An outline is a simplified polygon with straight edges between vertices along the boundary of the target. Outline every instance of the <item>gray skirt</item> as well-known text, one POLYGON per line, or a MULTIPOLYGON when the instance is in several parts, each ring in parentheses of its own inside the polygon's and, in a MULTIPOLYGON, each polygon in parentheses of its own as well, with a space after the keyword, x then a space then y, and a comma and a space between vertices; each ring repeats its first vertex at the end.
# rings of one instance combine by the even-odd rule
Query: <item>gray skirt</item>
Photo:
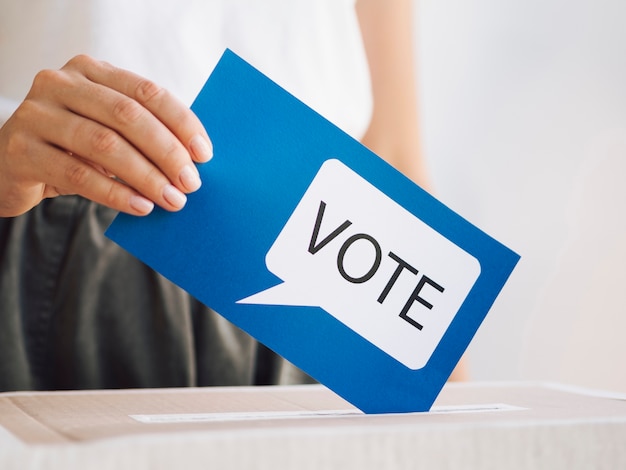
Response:
POLYGON ((14 218, 0 218, 0 391, 161 387, 270 384, 311 382, 310 378, 254 340, 248 335, 152 270, 103 235, 116 212, 76 196, 65 196, 44 201, 28 213, 14 218))

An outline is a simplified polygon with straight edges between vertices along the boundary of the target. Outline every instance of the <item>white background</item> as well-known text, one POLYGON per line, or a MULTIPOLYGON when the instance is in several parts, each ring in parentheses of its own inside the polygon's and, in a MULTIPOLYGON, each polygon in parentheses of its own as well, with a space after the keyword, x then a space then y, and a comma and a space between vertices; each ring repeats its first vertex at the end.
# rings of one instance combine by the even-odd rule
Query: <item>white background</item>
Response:
POLYGON ((506 379, 549 380, 626 392, 626 152, 626 2, 619 0, 422 0, 417 3, 417 55, 423 145, 438 198, 520 254, 523 258, 476 336, 468 352, 471 377, 477 380, 506 379))

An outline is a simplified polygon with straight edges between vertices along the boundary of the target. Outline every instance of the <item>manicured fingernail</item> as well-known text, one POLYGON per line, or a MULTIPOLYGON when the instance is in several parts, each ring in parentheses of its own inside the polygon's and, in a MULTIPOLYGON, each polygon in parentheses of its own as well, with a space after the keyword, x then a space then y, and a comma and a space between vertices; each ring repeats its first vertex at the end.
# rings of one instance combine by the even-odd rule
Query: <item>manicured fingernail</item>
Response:
POLYGON ((136 211, 142 214, 147 215, 153 210, 154 206, 153 202, 141 196, 133 195, 130 199, 130 206, 136 211))
POLYGON ((171 184, 165 186, 163 190, 163 196, 168 203, 177 208, 182 208, 186 203, 187 199, 185 195, 175 187, 171 184))
POLYGON ((200 135, 195 135, 190 142, 190 146, 191 150, 195 157, 196 161, 204 163, 209 161, 213 156, 213 150, 212 143, 206 138, 200 135))
POLYGON ((194 166, 190 165, 186 165, 181 171, 179 175, 180 180, 185 189, 191 192, 195 191, 200 188, 201 182, 198 171, 194 166))

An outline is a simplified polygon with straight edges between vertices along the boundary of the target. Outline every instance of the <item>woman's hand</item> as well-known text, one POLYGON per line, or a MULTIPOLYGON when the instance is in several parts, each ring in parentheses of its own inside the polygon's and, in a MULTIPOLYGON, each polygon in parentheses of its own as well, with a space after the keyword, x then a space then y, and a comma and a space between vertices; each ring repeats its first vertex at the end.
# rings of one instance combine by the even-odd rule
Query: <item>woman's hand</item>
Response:
POLYGON ((68 194, 77 194, 120 211, 136 215, 150 214, 155 204, 172 211, 181 209, 187 200, 185 194, 197 190, 201 183, 194 162, 207 162, 212 156, 211 142, 201 123, 193 113, 164 89, 149 81, 132 73, 86 56, 76 56, 58 71, 46 70, 37 75, 25 100, 0 130, 0 217, 16 216, 29 210, 45 198, 68 194))

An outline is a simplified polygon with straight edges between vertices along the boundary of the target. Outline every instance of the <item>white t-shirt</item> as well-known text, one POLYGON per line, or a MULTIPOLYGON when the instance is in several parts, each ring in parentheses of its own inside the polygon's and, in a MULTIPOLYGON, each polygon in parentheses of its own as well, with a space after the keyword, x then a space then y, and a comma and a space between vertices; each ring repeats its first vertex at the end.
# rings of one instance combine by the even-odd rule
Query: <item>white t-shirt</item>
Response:
POLYGON ((225 48, 230 48, 303 101, 353 136, 359 138, 365 131, 371 115, 372 104, 369 74, 353 0, 180 0, 167 2, 159 0, 0 0, 0 65, 0 123, 25 96, 37 71, 46 68, 59 68, 74 55, 84 53, 147 77, 167 88, 189 105, 202 86, 225 48))

